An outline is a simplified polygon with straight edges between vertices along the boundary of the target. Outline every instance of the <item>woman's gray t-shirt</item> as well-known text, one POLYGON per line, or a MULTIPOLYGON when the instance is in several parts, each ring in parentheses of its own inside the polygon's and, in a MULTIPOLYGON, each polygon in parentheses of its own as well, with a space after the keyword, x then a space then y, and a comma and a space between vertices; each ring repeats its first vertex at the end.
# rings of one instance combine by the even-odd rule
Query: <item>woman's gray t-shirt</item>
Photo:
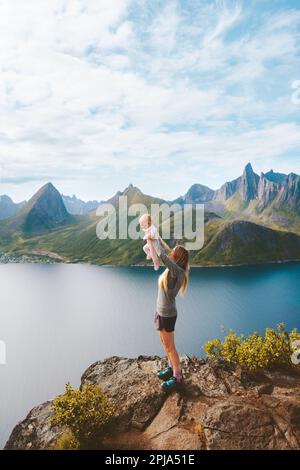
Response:
POLYGON ((180 267, 172 260, 167 256, 165 249, 161 246, 158 254, 165 265, 168 269, 168 281, 167 283, 168 287, 166 291, 161 287, 159 285, 158 292, 156 310, 158 314, 164 317, 172 317, 177 315, 176 300, 176 296, 179 291, 185 276, 184 270, 180 267))

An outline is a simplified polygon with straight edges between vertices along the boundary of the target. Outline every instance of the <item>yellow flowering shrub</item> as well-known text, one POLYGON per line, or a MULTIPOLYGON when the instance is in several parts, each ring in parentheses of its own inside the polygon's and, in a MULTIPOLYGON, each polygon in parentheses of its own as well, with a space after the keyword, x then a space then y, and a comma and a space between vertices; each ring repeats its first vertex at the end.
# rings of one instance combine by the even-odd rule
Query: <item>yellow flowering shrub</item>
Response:
POLYGON ((246 337, 242 335, 237 336, 234 330, 230 330, 228 334, 223 341, 216 339, 209 341, 204 345, 204 349, 208 357, 212 358, 221 357, 227 360, 238 364, 248 369, 256 369, 266 367, 277 366, 292 365, 291 359, 293 352, 292 342, 296 340, 300 340, 300 335, 295 328, 289 333, 286 331, 283 323, 280 323, 275 330, 267 327, 263 336, 255 332, 246 337))
POLYGON ((78 450, 80 449, 80 445, 78 441, 74 436, 71 431, 66 431, 58 438, 55 444, 55 450, 78 450))
POLYGON ((65 388, 64 394, 54 399, 53 404, 54 414, 51 420, 52 424, 61 427, 66 427, 69 432, 60 439, 59 448, 66 448, 70 441, 73 448, 88 448, 95 445, 95 443, 100 444, 101 438, 103 434, 104 427, 114 415, 114 411, 103 391, 98 386, 85 384, 81 389, 74 388, 68 383, 65 388))

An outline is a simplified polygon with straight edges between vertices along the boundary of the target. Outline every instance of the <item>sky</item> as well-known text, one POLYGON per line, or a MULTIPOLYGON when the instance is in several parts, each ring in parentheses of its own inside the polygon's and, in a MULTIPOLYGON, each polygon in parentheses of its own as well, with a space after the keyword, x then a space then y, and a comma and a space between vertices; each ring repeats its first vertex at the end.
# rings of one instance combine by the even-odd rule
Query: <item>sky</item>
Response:
POLYGON ((83 199, 103 200, 132 183, 148 194, 170 199, 185 193, 193 183, 202 183, 214 189, 239 175, 250 160, 256 173, 265 172, 272 168, 278 171, 300 173, 300 0, 49 0, 0 0, 0 194, 8 194, 16 201, 27 199, 43 184, 50 181, 64 194, 75 194, 83 199))

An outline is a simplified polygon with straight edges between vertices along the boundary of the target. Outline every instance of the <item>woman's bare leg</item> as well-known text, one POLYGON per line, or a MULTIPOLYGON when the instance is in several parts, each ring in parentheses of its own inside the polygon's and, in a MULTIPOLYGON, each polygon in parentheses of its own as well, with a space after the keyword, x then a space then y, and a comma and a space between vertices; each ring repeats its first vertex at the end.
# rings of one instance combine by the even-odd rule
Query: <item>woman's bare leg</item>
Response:
POLYGON ((167 352, 167 356, 170 360, 172 364, 173 368, 173 372, 175 377, 179 382, 181 379, 181 372, 180 359, 177 351, 175 346, 174 337, 174 332, 168 332, 164 330, 161 330, 161 335, 162 341, 167 352))
POLYGON ((168 351, 164 342, 164 339, 162 331, 160 329, 159 333, 161 341, 165 354, 167 358, 169 367, 170 367, 174 368, 173 367, 171 360, 168 354, 168 351))

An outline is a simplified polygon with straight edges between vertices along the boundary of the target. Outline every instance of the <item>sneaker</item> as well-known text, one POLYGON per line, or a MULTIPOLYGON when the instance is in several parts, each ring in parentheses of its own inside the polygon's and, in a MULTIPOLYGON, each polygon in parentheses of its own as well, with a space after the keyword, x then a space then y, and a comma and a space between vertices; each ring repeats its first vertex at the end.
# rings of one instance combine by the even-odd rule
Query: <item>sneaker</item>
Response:
POLYGON ((164 381, 161 385, 161 386, 165 391, 169 391, 174 389, 182 382, 178 382, 176 378, 177 377, 172 376, 169 380, 164 381))
POLYGON ((167 368, 158 372, 157 376, 162 380, 166 380, 172 377, 173 375, 173 371, 171 367, 167 367, 167 368))

